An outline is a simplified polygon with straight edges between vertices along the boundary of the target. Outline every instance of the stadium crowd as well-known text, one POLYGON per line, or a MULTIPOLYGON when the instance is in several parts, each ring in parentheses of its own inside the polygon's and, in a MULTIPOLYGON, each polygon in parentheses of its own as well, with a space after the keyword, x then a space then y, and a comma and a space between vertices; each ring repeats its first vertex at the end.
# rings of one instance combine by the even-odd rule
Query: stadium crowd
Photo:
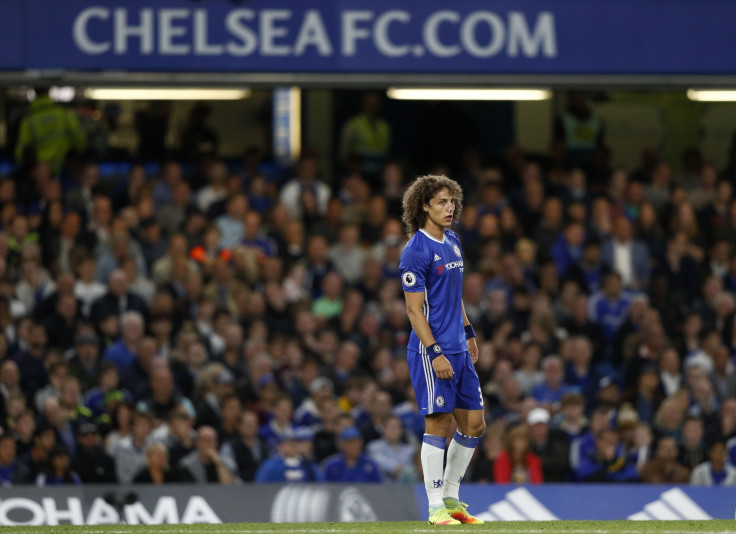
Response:
MULTIPOLYGON (((374 178, 361 173, 360 159, 329 184, 321 180, 316 156, 308 150, 285 176, 264 163, 268 158, 253 148, 231 166, 213 152, 199 155, 195 166, 168 158, 155 170, 131 160, 123 180, 105 180, 95 159, 70 157, 58 172, 30 142, 18 152, 22 165, 0 183, 0 481, 4 484, 156 483, 189 482, 230 484, 257 481, 422 481, 417 454, 424 430, 405 361, 410 329, 398 275, 399 256, 407 237, 400 221, 402 191, 413 176, 387 153, 373 154, 374 178)), ((489 167, 478 150, 467 149, 461 169, 420 169, 450 175, 465 188, 462 222, 456 229, 464 244, 464 308, 478 335, 480 357, 477 366, 486 406, 487 431, 466 476, 467 481, 509 483, 641 481, 655 483, 736 484, 736 300, 736 201, 733 197, 736 156, 721 174, 692 149, 678 174, 652 150, 645 150, 639 169, 609 169, 603 145, 593 148, 594 158, 564 138, 564 127, 549 156, 535 158, 515 146, 489 167)), ((74 127, 62 153, 85 145, 74 127)))

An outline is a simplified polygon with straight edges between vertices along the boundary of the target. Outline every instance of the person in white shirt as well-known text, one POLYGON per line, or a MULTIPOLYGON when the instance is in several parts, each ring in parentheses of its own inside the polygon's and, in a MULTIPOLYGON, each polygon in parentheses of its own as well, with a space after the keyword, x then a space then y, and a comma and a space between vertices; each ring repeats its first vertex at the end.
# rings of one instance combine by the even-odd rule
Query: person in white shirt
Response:
POLYGON ((282 189, 278 200, 286 206, 292 218, 300 219, 302 215, 301 201, 303 189, 308 189, 313 191, 316 197, 317 207, 317 211, 319 215, 324 215, 332 192, 330 186, 316 179, 317 173, 317 163, 316 158, 312 155, 304 154, 298 164, 296 177, 286 183, 282 189))
POLYGON ((206 214, 211 206, 216 202, 222 200, 226 197, 228 192, 226 184, 228 175, 228 169, 223 161, 216 161, 210 167, 208 173, 209 184, 201 189, 196 196, 196 204, 200 211, 206 214))

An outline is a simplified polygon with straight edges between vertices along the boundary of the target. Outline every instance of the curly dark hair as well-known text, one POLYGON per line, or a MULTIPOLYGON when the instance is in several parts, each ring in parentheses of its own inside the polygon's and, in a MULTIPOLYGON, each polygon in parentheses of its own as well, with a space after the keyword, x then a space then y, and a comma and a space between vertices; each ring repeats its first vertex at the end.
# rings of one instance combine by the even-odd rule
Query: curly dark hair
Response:
POLYGON ((459 184, 455 181, 443 175, 426 175, 417 178, 404 193, 402 201, 403 212, 402 221, 408 234, 412 235, 425 225, 428 215, 424 208, 437 193, 440 189, 447 188, 453 197, 455 208, 453 216, 453 222, 458 222, 462 211, 463 192, 459 184))

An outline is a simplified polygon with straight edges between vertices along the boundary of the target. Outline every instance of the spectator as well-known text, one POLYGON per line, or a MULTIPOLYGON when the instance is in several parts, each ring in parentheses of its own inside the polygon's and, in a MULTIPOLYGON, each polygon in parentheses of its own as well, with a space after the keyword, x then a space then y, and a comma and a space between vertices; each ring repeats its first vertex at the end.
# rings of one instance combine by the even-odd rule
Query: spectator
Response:
POLYGON ((240 479, 245 482, 254 482, 259 466, 270 456, 266 443, 260 438, 257 414, 245 409, 241 414, 238 428, 239 436, 224 443, 221 448, 221 455, 228 457, 237 465, 237 472, 240 479))
POLYGON ((736 468, 727 462, 727 458, 725 442, 721 439, 715 439, 708 448, 708 453, 709 461, 704 462, 694 468, 690 477, 690 484, 700 486, 731 486, 736 485, 736 468))
POLYGON ((176 393, 172 373, 170 367, 164 362, 160 362, 162 363, 152 368, 151 379, 151 394, 138 405, 145 407, 146 412, 150 414, 157 423, 167 420, 169 415, 176 407, 180 405, 184 406, 189 413, 196 413, 189 399, 176 393))
POLYGON ((315 482, 324 481, 323 476, 319 469, 313 461, 304 458, 299 454, 297 436, 295 432, 291 431, 281 435, 277 454, 262 463, 255 476, 255 482, 315 482))
POLYGON ((169 451, 161 442, 152 442, 146 447, 145 452, 146 466, 141 469, 133 478, 133 482, 139 484, 152 484, 159 485, 168 483, 183 482, 188 481, 180 476, 176 471, 172 471, 169 465, 169 451))
POLYGON ((568 387, 564 382, 564 372, 562 359, 556 355, 551 355, 544 358, 542 362, 542 369, 544 376, 544 381, 533 388, 532 393, 533 398, 550 412, 555 414, 559 412, 562 396, 566 391, 568 387))
POLYGON ((494 479, 494 464, 498 457, 504 449, 504 444, 501 431, 495 430, 487 430, 482 442, 481 451, 479 457, 472 466, 471 481, 478 483, 491 483, 494 479))
POLYGON ((414 446, 401 442, 404 430, 400 418, 390 415, 385 421, 383 428, 383 437, 369 443, 367 447, 367 454, 380 468, 384 479, 402 482, 417 482, 419 477, 414 466, 417 451, 414 446))
POLYGON ((0 436, 0 485, 5 487, 23 484, 29 484, 33 482, 32 475, 29 468, 16 457, 17 447, 13 436, 5 434, 0 436))
MULTIPOLYGON (((272 416, 269 421, 262 425, 258 433, 259 440, 267 445, 271 454, 277 454, 282 435, 290 435, 294 430, 293 415, 294 413, 292 401, 287 395, 279 395, 273 402, 272 416)), ((273 375, 264 375, 259 383, 265 380, 274 381, 273 375)))
POLYGON ((91 317, 102 317, 107 316, 112 313, 116 315, 121 316, 128 312, 137 312, 143 318, 147 313, 147 307, 143 299, 129 291, 127 274, 121 269, 116 269, 110 273, 108 280, 108 292, 93 302, 90 313, 91 317))
POLYGON ((113 460, 100 445, 100 438, 97 427, 92 423, 83 423, 79 428, 77 435, 77 449, 71 464, 73 472, 77 473, 84 484, 112 484, 116 483, 115 465, 113 460))
POLYGON ((279 197, 279 201, 285 205, 291 217, 299 220, 302 216, 302 208, 300 200, 303 192, 308 191, 313 192, 315 197, 317 213, 320 215, 324 215, 326 211, 328 202, 331 195, 331 188, 327 185, 317 179, 317 174, 318 170, 316 158, 312 154, 304 153, 297 166, 296 177, 286 183, 281 190, 279 197))
POLYGON ((549 429, 550 415, 548 411, 539 407, 531 410, 527 416, 526 423, 528 427, 531 446, 531 450, 541 461, 544 482, 565 482, 569 480, 569 439, 559 430, 549 429))
POLYGON ((702 463, 706 461, 706 452, 704 440, 704 428, 702 419, 694 416, 687 416, 683 422, 679 450, 678 461, 686 467, 691 470, 702 463))
POLYGON ((582 456, 576 476, 583 482, 635 482, 638 478, 635 466, 629 459, 619 439, 618 433, 610 428, 606 428, 595 434, 595 448, 586 455, 582 456))
POLYGON ((237 470, 235 463, 229 458, 221 456, 218 451, 216 431, 212 427, 204 426, 199 428, 194 451, 185 456, 179 463, 179 469, 183 472, 183 476, 189 476, 194 482, 203 483, 235 484, 238 480, 235 474, 237 470))
POLYGON ((132 405, 124 402, 114 403, 110 410, 110 425, 111 429, 105 437, 105 449, 108 454, 113 455, 119 441, 131 435, 132 431, 133 413, 132 405))
MULTIPOLYGON (((528 429, 522 425, 507 431, 504 449, 500 452, 493 465, 494 482, 504 484, 541 484, 544 480, 541 459, 531 451, 530 437, 528 429)), ((533 422, 536 417, 532 417, 533 422)))
POLYGON ((645 289, 648 285, 650 273, 650 256, 649 251, 645 244, 633 238, 633 232, 631 223, 625 216, 621 215, 614 220, 612 238, 603 243, 601 258, 608 267, 619 274, 624 287, 636 290, 645 289))
POLYGON ((678 484, 687 483, 691 477, 688 469, 677 461, 677 444, 674 438, 664 437, 658 443, 655 457, 647 462, 641 470, 640 475, 642 482, 664 484, 678 484))
POLYGON ((103 356, 103 360, 116 364, 121 374, 125 373, 128 368, 137 356, 143 336, 145 328, 143 317, 139 312, 131 311, 124 314, 121 319, 121 335, 120 339, 107 348, 103 356))
POLYGON ((74 342, 74 351, 69 363, 69 374, 79 380, 82 391, 88 391, 96 382, 98 374, 100 370, 99 351, 100 341, 92 328, 80 328, 74 342))
POLYGON ((79 485, 83 483, 78 474, 71 470, 71 460, 68 452, 63 445, 58 445, 53 448, 49 454, 48 465, 46 470, 38 475, 36 479, 36 485, 42 487, 56 485, 68 485, 66 484, 79 485))
POLYGON ((363 438, 359 430, 355 426, 343 428, 339 436, 339 453, 328 458, 323 463, 322 468, 326 481, 331 482, 355 483, 360 482, 382 482, 380 467, 363 452, 363 438))
POLYGON ((144 451, 149 442, 150 434, 152 430, 152 416, 147 412, 137 411, 133 414, 130 435, 124 437, 118 440, 113 451, 113 457, 115 461, 117 479, 121 483, 130 483, 138 472, 145 465, 145 460, 144 451))

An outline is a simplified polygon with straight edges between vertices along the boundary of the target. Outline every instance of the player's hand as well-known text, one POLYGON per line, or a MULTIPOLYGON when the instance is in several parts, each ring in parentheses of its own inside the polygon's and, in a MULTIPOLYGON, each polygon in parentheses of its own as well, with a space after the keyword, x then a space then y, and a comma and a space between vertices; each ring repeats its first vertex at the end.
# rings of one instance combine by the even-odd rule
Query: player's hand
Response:
POLYGON ((477 363, 479 356, 479 350, 476 342, 476 338, 471 338, 467 340, 468 350, 470 354, 472 363, 475 364, 477 363))
POLYGON ((432 365, 434 370, 436 374, 439 379, 451 379, 454 373, 453 369, 448 359, 444 355, 440 355, 432 361, 432 365))

